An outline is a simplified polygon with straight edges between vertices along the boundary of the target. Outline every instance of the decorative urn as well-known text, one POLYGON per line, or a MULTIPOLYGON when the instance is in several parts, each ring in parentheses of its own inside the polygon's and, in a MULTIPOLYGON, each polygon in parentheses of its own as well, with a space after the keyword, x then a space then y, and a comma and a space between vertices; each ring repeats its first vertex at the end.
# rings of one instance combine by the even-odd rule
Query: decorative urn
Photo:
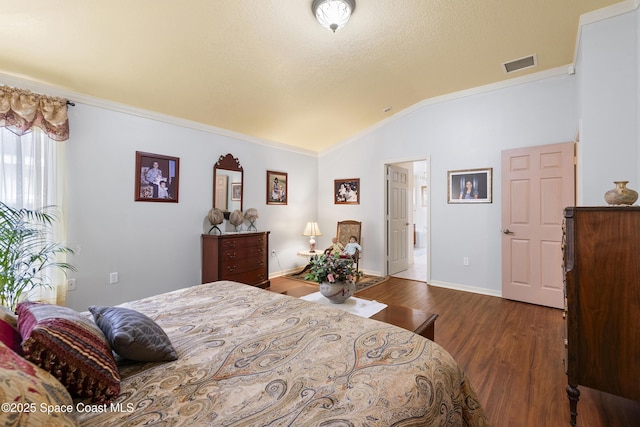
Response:
POLYGON ((351 280, 345 281, 337 281, 332 283, 324 281, 319 284, 320 293, 325 297, 332 303, 337 304, 343 303, 355 293, 356 287, 355 283, 351 280))
POLYGON ((604 196, 607 203, 611 205, 633 205, 638 198, 638 192, 634 190, 627 188, 628 181, 614 181, 615 188, 606 192, 604 196))

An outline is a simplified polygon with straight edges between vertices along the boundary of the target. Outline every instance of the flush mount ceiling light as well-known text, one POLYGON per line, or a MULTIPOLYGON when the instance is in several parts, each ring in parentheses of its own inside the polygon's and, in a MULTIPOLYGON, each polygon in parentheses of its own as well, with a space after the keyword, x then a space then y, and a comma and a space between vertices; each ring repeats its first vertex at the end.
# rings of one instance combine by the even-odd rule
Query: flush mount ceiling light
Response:
POLYGON ((318 21, 322 26, 331 30, 334 32, 338 29, 343 27, 348 21, 355 8, 355 0, 313 0, 312 6, 312 10, 318 21))

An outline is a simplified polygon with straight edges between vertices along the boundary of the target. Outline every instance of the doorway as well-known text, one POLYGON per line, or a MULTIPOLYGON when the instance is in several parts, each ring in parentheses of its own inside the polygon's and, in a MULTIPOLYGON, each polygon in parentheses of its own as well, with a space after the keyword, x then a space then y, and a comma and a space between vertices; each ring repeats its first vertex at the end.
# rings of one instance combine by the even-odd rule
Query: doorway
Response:
POLYGON ((429 163, 428 159, 415 159, 385 164, 386 180, 386 204, 385 208, 386 240, 386 263, 385 270, 387 275, 412 280, 428 282, 430 278, 429 270, 430 248, 429 218, 430 204, 429 163), (398 216, 392 213, 392 209, 398 209, 397 189, 393 189, 392 177, 388 176, 389 170, 393 168, 407 169, 406 226, 406 231, 404 239, 399 239, 398 234, 391 232, 393 224, 392 219, 398 216), (404 245, 403 249, 406 254, 406 265, 398 271, 397 264, 395 260, 398 249, 399 244, 404 245))

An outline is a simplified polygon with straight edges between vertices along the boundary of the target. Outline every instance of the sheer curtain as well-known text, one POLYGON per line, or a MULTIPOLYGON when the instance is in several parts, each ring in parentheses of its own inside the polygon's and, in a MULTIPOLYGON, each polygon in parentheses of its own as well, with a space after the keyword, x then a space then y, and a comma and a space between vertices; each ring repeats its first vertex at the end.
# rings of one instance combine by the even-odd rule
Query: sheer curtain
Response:
MULTIPOLYGON (((38 95, 27 91, 0 86, 0 200, 6 204, 18 208, 37 209, 47 206, 57 206, 57 217, 52 238, 56 242, 64 242, 66 236, 64 210, 64 141, 69 137, 66 100, 38 95)), ((55 272, 51 273, 53 289, 40 288, 29 298, 55 303, 63 303, 66 289, 64 273, 55 272)))

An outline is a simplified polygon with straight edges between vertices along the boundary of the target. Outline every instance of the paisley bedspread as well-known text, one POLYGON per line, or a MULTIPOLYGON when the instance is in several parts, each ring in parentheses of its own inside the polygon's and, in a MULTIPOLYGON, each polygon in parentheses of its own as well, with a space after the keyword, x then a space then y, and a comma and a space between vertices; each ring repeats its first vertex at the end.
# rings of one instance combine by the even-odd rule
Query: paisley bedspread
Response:
POLYGON ((228 281, 222 281, 179 290, 121 305, 139 311, 154 319, 168 334, 178 354, 178 361, 157 363, 130 363, 121 365, 121 394, 111 406, 79 413, 80 424, 87 426, 333 426, 486 426, 488 422, 468 380, 449 354, 437 344, 403 329, 384 323, 351 315, 341 310, 228 281))

